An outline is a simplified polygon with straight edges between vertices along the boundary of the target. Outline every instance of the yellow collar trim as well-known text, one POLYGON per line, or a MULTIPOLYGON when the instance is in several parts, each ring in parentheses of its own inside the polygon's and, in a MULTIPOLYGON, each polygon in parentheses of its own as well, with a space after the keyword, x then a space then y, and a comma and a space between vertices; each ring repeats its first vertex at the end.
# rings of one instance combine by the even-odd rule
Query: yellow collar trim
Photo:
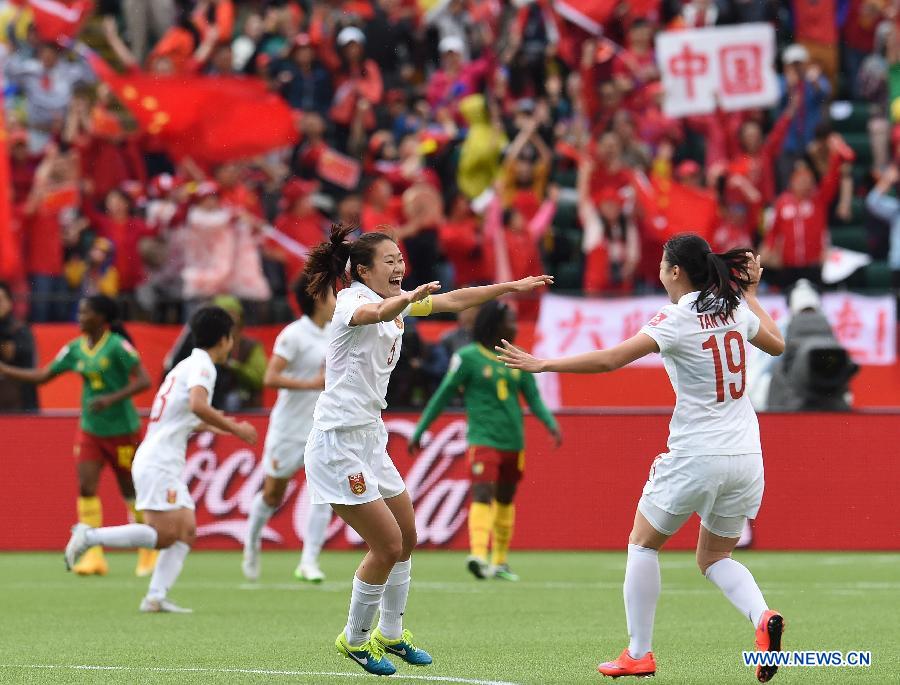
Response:
POLYGON ((495 362, 499 362, 497 355, 489 350, 480 343, 476 343, 476 347, 479 352, 491 360, 495 362))
POLYGON ((88 339, 86 335, 82 336, 81 347, 83 352, 90 357, 94 357, 103 347, 107 341, 110 335, 110 330, 107 330, 92 348, 88 344, 88 339))

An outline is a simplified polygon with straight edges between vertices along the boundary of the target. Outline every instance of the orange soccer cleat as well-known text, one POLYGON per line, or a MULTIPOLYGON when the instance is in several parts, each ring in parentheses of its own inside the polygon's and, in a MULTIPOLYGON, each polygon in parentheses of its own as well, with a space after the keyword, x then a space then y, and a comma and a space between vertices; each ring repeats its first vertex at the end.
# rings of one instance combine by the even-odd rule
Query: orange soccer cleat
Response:
MULTIPOLYGON (((781 638, 785 628, 785 622, 782 615, 778 612, 773 610, 767 610, 762 616, 756 631, 755 639, 757 651, 763 652, 774 651, 781 651, 781 638)), ((772 665, 757 666, 756 675, 758 681, 764 683, 770 681, 778 671, 778 666, 772 665)))
POLYGON ((153 549, 139 548, 137 562, 134 574, 138 577, 148 577, 152 574, 156 566, 159 550, 153 549))
POLYGON ((656 666, 653 654, 649 652, 639 659, 635 659, 629 654, 627 647, 615 661, 600 663, 597 668, 601 674, 615 678, 623 676, 650 677, 655 675, 656 671, 656 666))
POLYGON ((104 576, 108 574, 108 564, 103 553, 103 548, 98 545, 87 550, 76 564, 71 569, 78 575, 84 576, 95 575, 104 576))

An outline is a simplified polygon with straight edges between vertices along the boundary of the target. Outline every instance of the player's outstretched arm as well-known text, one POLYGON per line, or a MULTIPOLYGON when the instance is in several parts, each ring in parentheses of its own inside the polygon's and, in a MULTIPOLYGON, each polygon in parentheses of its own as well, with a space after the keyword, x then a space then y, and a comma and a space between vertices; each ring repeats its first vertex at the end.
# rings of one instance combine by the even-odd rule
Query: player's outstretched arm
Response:
POLYGON ((413 291, 385 299, 378 303, 365 304, 357 308, 350 319, 350 326, 370 325, 393 320, 398 316, 411 304, 424 299, 441 288, 440 283, 435 281, 420 286, 413 291))
POLYGON ((248 422, 236 422, 212 407, 209 403, 208 391, 203 386, 194 386, 189 389, 189 408, 203 423, 212 428, 232 434, 251 445, 255 444, 257 440, 257 430, 248 422))
POLYGON ((432 297, 432 313, 451 312, 458 312, 479 305, 507 294, 529 292, 543 286, 547 286, 553 283, 553 276, 543 275, 527 277, 516 281, 484 286, 477 286, 459 289, 432 297))
POLYGON ((57 375, 52 369, 52 365, 40 368, 29 369, 11 366, 5 363, 0 362, 0 375, 18 382, 39 385, 41 385, 51 380, 57 375))
POLYGON ((602 373, 615 370, 651 353, 660 351, 657 344, 653 339, 641 332, 612 348, 549 360, 537 358, 505 340, 496 349, 499 359, 509 367, 532 373, 550 372, 567 373, 602 373))

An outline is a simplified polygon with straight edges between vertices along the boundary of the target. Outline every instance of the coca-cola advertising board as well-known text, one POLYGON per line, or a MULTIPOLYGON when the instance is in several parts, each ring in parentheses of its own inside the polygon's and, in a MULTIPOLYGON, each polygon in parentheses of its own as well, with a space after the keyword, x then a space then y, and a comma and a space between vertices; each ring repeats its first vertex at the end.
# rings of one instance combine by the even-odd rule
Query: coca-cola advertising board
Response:
MULTIPOLYGON (((766 472, 766 490, 760 514, 754 524, 754 547, 761 549, 900 549, 900 534, 896 525, 900 487, 900 460, 895 458, 900 414, 768 414, 760 416, 766 472)), ((532 417, 526 417, 526 473, 518 491, 514 549, 620 549, 626 544, 637 500, 654 457, 665 449, 669 415, 660 413, 602 413, 560 414, 564 445, 556 450, 542 425, 532 417)), ((4 447, 0 459, 5 495, 0 502, 0 550, 62 549, 75 518, 76 481, 72 445, 78 418, 0 416, 4 447)), ((467 548, 466 519, 470 484, 463 415, 446 415, 436 422, 418 454, 409 456, 406 443, 418 417, 411 414, 389 414, 384 417, 390 434, 389 451, 404 477, 415 505, 420 544, 424 548, 467 548)), ((250 504, 262 483, 261 444, 251 448, 232 437, 202 433, 191 440, 184 475, 197 506, 198 549, 239 549, 245 532, 250 504)), ((299 549, 309 496, 301 472, 292 483, 283 504, 264 531, 266 548, 299 549)), ((104 474, 100 490, 107 525, 125 523, 125 509, 109 472, 104 474)), ((352 549, 362 544, 357 535, 335 518, 329 528, 327 549, 352 549)), ((696 541, 697 521, 693 520, 669 542, 673 549, 690 549, 696 541)), ((250 416, 262 436, 267 424, 266 416, 250 416)))

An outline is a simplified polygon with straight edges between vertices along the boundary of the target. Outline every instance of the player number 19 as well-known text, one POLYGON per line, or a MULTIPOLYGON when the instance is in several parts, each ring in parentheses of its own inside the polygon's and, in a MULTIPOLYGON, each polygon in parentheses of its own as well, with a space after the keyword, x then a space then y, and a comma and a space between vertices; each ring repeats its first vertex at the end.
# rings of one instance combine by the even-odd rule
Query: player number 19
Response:
MULTIPOLYGON (((746 369, 745 348, 743 339, 739 331, 728 331, 724 337, 724 348, 726 361, 730 374, 740 374, 740 385, 729 383, 729 393, 732 399, 737 400, 743 395, 746 387, 746 369), (737 360, 735 360, 733 342, 736 342, 737 360)), ((723 369, 718 341, 715 335, 711 335, 702 345, 702 349, 711 351, 715 370, 717 402, 725 402, 725 389, 723 369)))

